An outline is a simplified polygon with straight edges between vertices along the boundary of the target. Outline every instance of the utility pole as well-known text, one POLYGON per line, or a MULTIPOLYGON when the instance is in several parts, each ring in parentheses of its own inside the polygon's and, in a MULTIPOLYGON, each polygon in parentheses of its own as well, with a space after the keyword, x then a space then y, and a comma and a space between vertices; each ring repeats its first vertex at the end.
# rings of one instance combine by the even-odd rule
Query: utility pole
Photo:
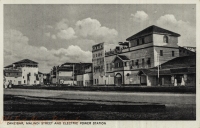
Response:
POLYGON ((57 65, 56 67, 56 87, 57 85, 57 65))
POLYGON ((74 85, 74 63, 73 65, 73 87, 74 85))
POLYGON ((158 58, 158 86, 160 86, 160 84, 159 81, 160 83, 159 78, 159 54, 157 54, 158 58))

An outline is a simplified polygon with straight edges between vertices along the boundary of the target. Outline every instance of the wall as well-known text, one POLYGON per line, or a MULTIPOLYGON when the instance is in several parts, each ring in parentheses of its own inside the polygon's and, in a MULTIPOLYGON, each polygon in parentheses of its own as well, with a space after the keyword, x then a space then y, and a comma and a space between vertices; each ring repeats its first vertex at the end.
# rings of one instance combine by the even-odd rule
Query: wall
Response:
POLYGON ((39 76, 38 75, 39 79, 39 84, 44 84, 43 80, 44 78, 43 74, 38 74, 39 76))
POLYGON ((58 76, 72 76, 73 72, 72 74, 73 71, 59 71, 58 74, 58 76))
POLYGON ((129 77, 130 81, 130 84, 140 84, 140 76, 137 75, 138 71, 131 71, 131 73, 129 77))
POLYGON ((61 83, 73 86, 73 83, 76 85, 77 85, 77 82, 75 81, 73 82, 73 80, 69 80, 65 81, 66 80, 60 80, 61 83))
POLYGON ((164 38, 164 35, 154 34, 153 35, 153 45, 156 46, 154 45, 159 46, 173 47, 178 48, 178 37, 170 36, 168 36, 168 43, 164 43, 163 36, 164 38))
POLYGON ((99 77, 100 83, 98 84, 103 85, 113 85, 114 83, 114 77, 113 77, 109 75, 108 76, 104 76, 100 77, 102 76, 99 77))
POLYGON ((157 80, 157 76, 147 76, 147 86, 157 86, 158 85, 157 80))
POLYGON ((33 74, 38 74, 38 67, 22 67, 22 84, 28 85, 39 84, 39 81, 36 81, 36 76, 33 74), (29 83, 28 83, 27 79, 28 81, 27 74, 31 73, 29 74, 32 74, 30 75, 30 79, 29 83))
POLYGON ((130 60, 133 60, 134 62, 134 64, 132 64, 132 69, 138 69, 138 68, 135 64, 135 63, 137 60, 138 58, 139 62, 139 69, 142 68, 146 68, 153 67, 154 65, 154 60, 153 47, 149 47, 151 48, 147 48, 135 51, 131 51, 130 54, 130 60), (147 64, 147 61, 149 57, 150 59, 150 65, 147 64), (144 67, 142 67, 142 59, 144 59, 144 67))
POLYGON ((159 47, 154 47, 154 56, 155 60, 154 61, 154 65, 157 66, 158 64, 158 54, 159 56, 159 64, 165 63, 166 62, 174 58, 179 57, 179 49, 173 48, 159 47), (163 52, 163 56, 160 56, 160 50, 164 51, 163 52), (174 56, 172 56, 172 51, 174 51, 174 56))
POLYGON ((18 82, 22 82, 22 77, 5 77, 6 81, 5 80, 5 85, 8 85, 10 83, 14 85, 19 85, 20 83, 18 82))
POLYGON ((130 81, 130 77, 129 77, 131 73, 131 71, 124 71, 124 84, 130 84, 131 82, 130 81))
POLYGON ((186 86, 196 86, 196 74, 187 74, 187 79, 186 86))
POLYGON ((92 84, 93 80, 93 74, 91 73, 86 73, 88 74, 83 74, 83 86, 91 86, 93 83, 92 84))
MULTIPOLYGON (((153 39, 153 36, 151 35, 149 35, 144 37, 138 38, 139 40, 139 45, 142 45, 142 38, 144 38, 144 42, 145 40, 144 44, 151 43, 152 43, 153 39)), ((130 44, 131 47, 137 46, 137 39, 135 39, 131 41, 130 42, 131 46, 130 44)))
POLYGON ((93 57, 92 56, 93 70, 93 85, 98 85, 100 80, 99 81, 99 76, 101 76, 105 74, 104 72, 105 64, 105 56, 104 43, 100 43, 98 44, 93 46, 92 49, 93 47, 92 51, 93 57), (98 78, 98 83, 95 83, 95 80, 96 82, 98 78), (100 67, 98 70, 95 68, 100 67))
POLYGON ((171 80, 171 76, 160 76, 160 82, 162 86, 166 86, 167 85, 168 86, 172 85, 171 80), (162 81, 163 81, 164 78, 164 85, 163 85, 162 81))

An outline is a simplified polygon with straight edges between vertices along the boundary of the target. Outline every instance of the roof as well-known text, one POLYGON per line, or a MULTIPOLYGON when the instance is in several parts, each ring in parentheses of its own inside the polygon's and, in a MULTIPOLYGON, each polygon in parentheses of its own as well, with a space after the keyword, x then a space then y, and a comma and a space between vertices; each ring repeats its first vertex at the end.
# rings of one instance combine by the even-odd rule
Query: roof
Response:
POLYGON ((8 68, 13 67, 12 63, 11 65, 6 66, 3 68, 8 68))
POLYGON ((127 56, 123 55, 119 55, 117 56, 123 60, 130 60, 127 56))
MULTIPOLYGON (((161 65, 161 69, 168 69, 179 68, 184 67, 182 68, 192 67, 196 67, 196 55, 191 55, 193 56, 188 56, 178 57, 168 61, 162 64, 161 65)), ((155 66, 154 68, 156 68, 155 66)))
POLYGON ((43 73, 38 71, 38 74, 43 74, 43 73))
POLYGON ((150 26, 143 30, 128 38, 125 40, 129 41, 142 36, 150 34, 159 34, 157 33, 161 34, 165 34, 174 36, 179 37, 180 35, 180 34, 170 31, 166 29, 164 29, 154 25, 150 26))
POLYGON ((196 68, 192 67, 193 68, 184 68, 170 69, 170 70, 172 74, 186 74, 184 73, 188 74, 192 73, 196 73, 196 68))
POLYGON ((112 63, 113 61, 114 63, 117 58, 121 60, 121 61, 125 61, 130 60, 127 56, 123 55, 118 55, 113 59, 112 63))
MULTIPOLYGON (((139 75, 143 74, 153 76, 158 75, 158 71, 157 70, 147 69, 141 69, 140 72, 139 70, 137 75, 139 75)), ((161 75, 170 75, 171 73, 172 72, 168 69, 166 70, 160 70, 159 73, 161 75)))
POLYGON ((23 70, 15 69, 10 69, 8 70, 4 70, 5 73, 21 73, 22 71, 23 70))
POLYGON ((59 71, 73 71, 73 67, 60 67, 56 70, 59 71))
POLYGON ((23 60, 13 63, 14 64, 26 63, 33 64, 38 64, 38 63, 28 59, 23 59, 23 60))

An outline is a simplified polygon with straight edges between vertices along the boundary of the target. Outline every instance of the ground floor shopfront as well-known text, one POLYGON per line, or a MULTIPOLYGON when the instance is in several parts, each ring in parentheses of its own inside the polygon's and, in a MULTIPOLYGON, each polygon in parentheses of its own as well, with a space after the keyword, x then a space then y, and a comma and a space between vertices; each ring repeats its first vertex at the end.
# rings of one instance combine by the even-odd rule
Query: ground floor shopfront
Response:
POLYGON ((149 86, 195 86, 196 84, 196 68, 181 68, 179 69, 172 69, 158 70, 160 71, 153 69, 144 69, 132 71, 118 71, 110 73, 107 73, 107 76, 100 76, 99 79, 99 85, 114 85, 119 86, 130 85, 149 86))

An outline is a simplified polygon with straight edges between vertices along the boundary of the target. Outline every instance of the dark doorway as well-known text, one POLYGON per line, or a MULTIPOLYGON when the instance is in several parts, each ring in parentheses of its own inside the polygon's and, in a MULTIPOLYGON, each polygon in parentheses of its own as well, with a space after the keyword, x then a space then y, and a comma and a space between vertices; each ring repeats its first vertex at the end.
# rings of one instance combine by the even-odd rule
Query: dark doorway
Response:
POLYGON ((115 77, 115 84, 118 86, 122 85, 122 75, 119 73, 117 73, 115 77))

